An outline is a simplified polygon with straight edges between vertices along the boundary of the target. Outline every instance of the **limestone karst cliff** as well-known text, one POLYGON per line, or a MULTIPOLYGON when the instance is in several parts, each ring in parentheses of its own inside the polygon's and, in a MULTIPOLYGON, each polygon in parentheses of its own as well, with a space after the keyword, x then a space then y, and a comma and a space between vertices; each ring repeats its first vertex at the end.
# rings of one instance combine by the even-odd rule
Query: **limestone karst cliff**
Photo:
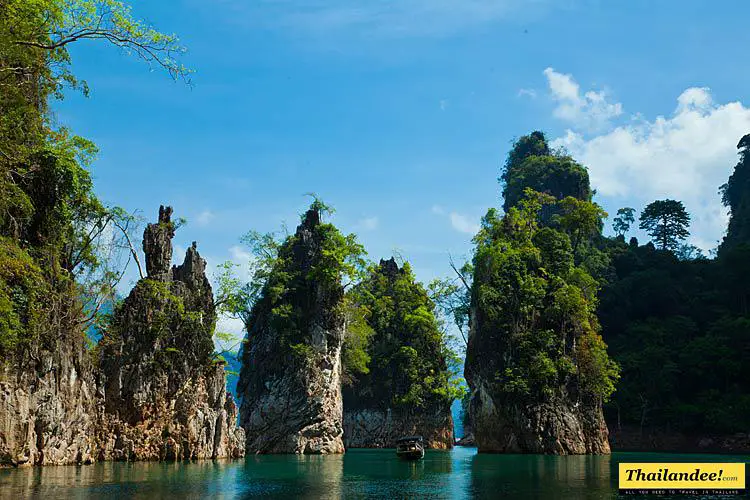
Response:
POLYGON ((262 296, 252 308, 247 341, 242 352, 242 368, 238 383, 238 394, 241 399, 240 422, 247 435, 247 453, 278 453, 321 454, 342 453, 344 449, 342 438, 341 351, 344 334, 344 318, 341 309, 344 293, 339 274, 325 260, 338 232, 332 225, 321 223, 319 210, 312 208, 305 215, 296 232, 281 245, 278 257, 263 288, 262 296))
POLYGON ((542 134, 537 132, 516 141, 503 174, 505 199, 513 201, 502 216, 493 208, 488 211, 476 236, 469 313, 469 333, 465 370, 465 376, 471 391, 469 410, 473 434, 480 451, 514 453, 609 454, 608 432, 601 406, 613 392, 619 373, 618 366, 609 358, 595 312, 599 284, 592 274, 601 268, 588 262, 601 256, 593 244, 602 227, 603 210, 592 202, 586 169, 568 157, 550 151, 542 134), (540 147, 529 148, 530 142, 540 147))
POLYGON ((140 281, 114 313, 111 325, 100 342, 99 351, 102 402, 97 429, 100 460, 150 460, 236 457, 244 454, 244 432, 236 427, 237 409, 232 397, 226 392, 224 364, 213 359, 213 336, 216 320, 212 291, 205 274, 205 262, 198 253, 195 243, 188 249, 183 264, 170 268, 174 224, 171 220, 172 207, 160 207, 158 223, 148 225, 144 234, 143 246, 148 276, 140 281))
POLYGON ((43 332, 21 345, 14 355, 3 363, 0 381, 0 466, 84 464, 100 460, 157 460, 238 457, 244 455, 244 431, 236 426, 238 410, 227 390, 223 363, 213 360, 213 334, 216 318, 211 287, 205 275, 205 263, 194 245, 189 249, 181 266, 170 267, 174 229, 170 208, 160 207, 159 223, 147 225, 143 242, 148 276, 140 281, 114 313, 111 323, 95 350, 87 350, 84 333, 74 314, 75 301, 60 303, 66 294, 55 294, 43 310, 55 331, 43 332))
POLYGON ((469 409, 473 434, 479 451, 514 453, 583 454, 606 454, 610 452, 607 427, 602 414, 602 399, 609 393, 614 370, 606 354, 606 348, 594 328, 596 321, 579 291, 546 273, 553 265, 534 259, 525 263, 518 262, 509 270, 496 259, 513 258, 507 245, 505 252, 479 253, 475 276, 465 374, 471 393, 469 409))
POLYGON ((434 315, 434 305, 428 297, 425 288, 415 280, 408 262, 401 267, 392 259, 381 261, 370 275, 350 293, 351 299, 367 311, 366 321, 371 331, 365 349, 367 364, 361 367, 362 373, 356 373, 353 367, 348 367, 344 390, 344 441, 347 448, 371 448, 394 447, 397 439, 407 435, 422 435, 426 447, 444 449, 453 447, 453 422, 450 408, 453 398, 451 377, 447 364, 448 351, 434 315))

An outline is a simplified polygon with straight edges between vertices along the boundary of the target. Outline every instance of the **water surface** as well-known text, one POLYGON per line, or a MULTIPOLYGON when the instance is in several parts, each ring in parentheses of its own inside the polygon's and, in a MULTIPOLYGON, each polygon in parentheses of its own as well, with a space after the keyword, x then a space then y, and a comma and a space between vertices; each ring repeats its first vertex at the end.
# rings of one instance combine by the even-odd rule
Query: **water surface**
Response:
POLYGON ((475 449, 459 447, 449 452, 428 451, 424 460, 417 462, 398 461, 393 450, 350 450, 342 456, 252 456, 240 461, 206 461, 191 463, 101 463, 89 466, 51 467, 0 470, 0 498, 93 498, 178 499, 275 497, 320 498, 549 498, 562 499, 611 498, 617 496, 616 481, 617 462, 744 462, 749 457, 737 456, 636 453, 616 453, 610 456, 559 456, 477 454, 475 449))

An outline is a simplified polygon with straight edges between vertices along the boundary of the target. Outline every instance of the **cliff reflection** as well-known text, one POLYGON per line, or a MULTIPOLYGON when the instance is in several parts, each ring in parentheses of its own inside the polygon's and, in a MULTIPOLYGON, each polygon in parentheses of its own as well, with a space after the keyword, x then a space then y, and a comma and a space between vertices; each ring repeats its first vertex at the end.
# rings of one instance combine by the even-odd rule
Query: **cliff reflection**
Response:
POLYGON ((477 454, 472 458, 471 469, 471 490, 478 494, 490 492, 498 496, 513 496, 555 498, 565 497, 580 498, 601 498, 602 491, 606 491, 611 487, 610 478, 611 472, 609 455, 598 456, 575 455, 571 456, 477 454))
POLYGON ((243 498, 250 498, 260 495, 282 496, 289 498, 330 499, 342 497, 342 483, 344 471, 344 457, 340 455, 251 455, 245 459, 245 463, 241 471, 241 476, 237 482, 241 485, 243 498))

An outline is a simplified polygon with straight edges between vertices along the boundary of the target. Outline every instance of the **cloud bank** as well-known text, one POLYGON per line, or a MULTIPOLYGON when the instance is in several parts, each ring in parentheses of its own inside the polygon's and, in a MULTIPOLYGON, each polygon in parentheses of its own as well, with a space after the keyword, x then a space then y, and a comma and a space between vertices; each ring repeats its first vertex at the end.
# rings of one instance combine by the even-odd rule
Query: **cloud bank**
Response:
POLYGON ((582 94, 580 88, 571 75, 562 75, 549 68, 544 71, 550 91, 558 103, 552 114, 568 123, 570 127, 564 135, 551 142, 554 147, 564 146, 570 154, 589 168, 592 185, 611 213, 621 206, 632 206, 639 211, 647 204, 657 199, 671 198, 683 201, 693 217, 690 242, 705 250, 715 248, 725 232, 728 215, 720 201, 719 186, 725 183, 737 162, 736 144, 742 136, 750 131, 750 109, 739 102, 715 103, 709 88, 688 87, 676 99, 676 105, 671 114, 646 121, 638 115, 629 116, 628 124, 607 126, 608 122, 622 113, 622 104, 608 102, 605 95, 592 96, 591 91, 582 94), (591 123, 598 123, 607 129, 589 134, 591 123))
POLYGON ((617 102, 609 102, 607 92, 591 90, 581 93, 580 87, 571 75, 557 72, 549 66, 543 72, 546 78, 552 99, 557 103, 553 113, 555 117, 570 123, 575 128, 594 131, 600 130, 609 125, 611 120, 623 114, 622 104, 617 102))

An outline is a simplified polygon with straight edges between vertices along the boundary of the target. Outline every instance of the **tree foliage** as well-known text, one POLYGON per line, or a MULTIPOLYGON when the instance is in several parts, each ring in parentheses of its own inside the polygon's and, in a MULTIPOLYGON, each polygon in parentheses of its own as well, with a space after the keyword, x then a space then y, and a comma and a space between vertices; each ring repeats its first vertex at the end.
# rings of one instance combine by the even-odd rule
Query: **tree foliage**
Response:
POLYGON ((740 158, 727 182, 719 188, 723 204, 730 210, 730 219, 726 236, 720 248, 720 252, 725 252, 735 246, 743 244, 750 243, 750 133, 741 138, 737 146, 740 158))
POLYGON ((416 281, 408 263, 401 267, 392 259, 374 267, 367 278, 351 290, 348 297, 364 314, 366 325, 356 322, 350 325, 345 345, 344 360, 345 373, 352 374, 348 379, 350 385, 344 395, 349 404, 370 407, 419 409, 432 407, 436 404, 446 406, 462 394, 453 369, 455 355, 449 350, 446 333, 441 328, 435 313, 435 306, 424 287, 416 281), (364 361, 368 361, 363 371, 364 361), (360 349, 353 349, 353 344, 360 349))
MULTIPOLYGON (((358 242, 354 234, 344 235, 333 224, 323 222, 310 225, 316 244, 316 259, 307 267, 303 266, 295 252, 301 237, 299 233, 281 238, 275 234, 250 231, 242 239, 251 252, 252 257, 248 263, 250 278, 247 282, 236 276, 236 264, 229 262, 220 265, 216 303, 219 312, 241 319, 245 325, 246 331, 250 332, 260 316, 274 326, 284 339, 282 343, 289 347, 300 342, 300 333, 307 331, 303 304, 307 295, 314 293, 313 287, 328 290, 359 282, 366 273, 367 265, 364 248, 358 242)), ((333 211, 316 198, 305 213, 308 218, 314 212, 318 218, 333 211)))
POLYGON ((628 207, 617 209, 617 216, 613 220, 613 229, 618 236, 624 236, 629 231, 631 226, 635 221, 635 209, 628 207))
POLYGON ((660 249, 664 250, 677 251, 681 241, 686 239, 689 235, 690 216, 681 201, 666 199, 655 201, 646 206, 640 216, 640 228, 646 231, 660 249))
POLYGON ((106 207, 94 194, 89 168, 97 153, 95 144, 53 124, 49 110, 49 100, 61 97, 66 86, 88 90, 72 73, 68 48, 71 43, 85 39, 104 39, 149 60, 159 62, 179 73, 184 70, 171 57, 177 46, 175 37, 162 34, 132 17, 126 4, 112 0, 7 0, 0 2, 0 232, 4 249, 0 256, 0 267, 11 270, 0 277, 0 302, 3 312, 0 353, 8 360, 10 347, 21 354, 44 341, 52 342, 71 333, 78 335, 84 327, 94 321, 102 304, 113 299, 115 287, 131 258, 138 259, 130 238, 138 218, 116 207, 106 207), (25 279, 13 271, 22 268, 34 279, 25 279))
POLYGON ((603 288, 598 312, 603 326, 603 333, 612 354, 622 367, 622 378, 607 414, 609 420, 645 430, 678 431, 693 434, 740 432, 750 424, 747 414, 750 407, 750 373, 744 360, 750 352, 750 334, 747 304, 750 269, 747 251, 735 261, 728 254, 715 261, 704 259, 683 260, 671 252, 658 250, 652 245, 635 246, 612 240, 611 254, 617 277, 603 288))
MULTIPOLYGON (((484 217, 480 231, 475 237, 474 278, 472 292, 472 303, 476 309, 476 340, 468 354, 474 363, 490 364, 495 373, 496 392, 509 398, 538 400, 552 397, 564 390, 588 402, 606 401, 613 393, 618 374, 617 365, 608 357, 605 345, 598 333, 598 323, 595 315, 597 283, 584 269, 575 264, 571 239, 587 233, 592 224, 588 217, 571 217, 557 228, 540 225, 539 220, 544 207, 549 207, 564 214, 572 208, 582 208, 566 199, 561 200, 526 189, 524 198, 501 218, 493 208, 484 217)), ((583 210, 592 214, 600 213, 593 204, 583 210)))
POLYGON ((504 201, 503 208, 505 212, 517 205, 524 196, 524 191, 528 188, 551 195, 560 200, 569 196, 585 201, 590 201, 592 194, 590 189, 588 171, 569 156, 560 152, 552 151, 549 147, 543 133, 537 131, 527 136, 523 136, 515 142, 501 173, 502 192, 504 201))

